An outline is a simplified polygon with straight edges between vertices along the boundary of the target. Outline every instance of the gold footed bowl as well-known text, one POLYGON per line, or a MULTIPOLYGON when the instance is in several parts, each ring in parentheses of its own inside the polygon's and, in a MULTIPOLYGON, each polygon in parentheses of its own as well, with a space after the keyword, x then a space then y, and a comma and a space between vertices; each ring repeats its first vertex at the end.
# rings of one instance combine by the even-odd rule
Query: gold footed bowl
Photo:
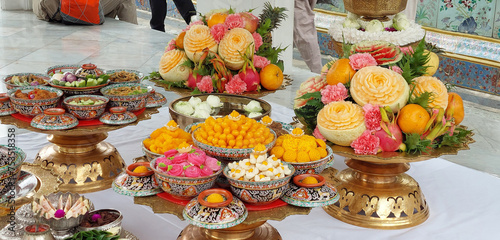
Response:
POLYGON ((393 152, 383 152, 376 155, 357 155, 352 148, 335 145, 331 147, 333 152, 346 158, 345 163, 349 167, 337 174, 335 169, 329 168, 321 173, 324 177, 333 182, 337 189, 340 197, 338 202, 323 208, 328 214, 344 222, 361 227, 380 229, 400 229, 416 226, 424 222, 429 216, 429 207, 417 181, 405 173, 410 167, 411 162, 423 161, 443 155, 456 154, 460 150, 468 150, 468 144, 475 142, 469 134, 465 143, 458 147, 445 147, 431 150, 429 154, 413 154, 393 152))

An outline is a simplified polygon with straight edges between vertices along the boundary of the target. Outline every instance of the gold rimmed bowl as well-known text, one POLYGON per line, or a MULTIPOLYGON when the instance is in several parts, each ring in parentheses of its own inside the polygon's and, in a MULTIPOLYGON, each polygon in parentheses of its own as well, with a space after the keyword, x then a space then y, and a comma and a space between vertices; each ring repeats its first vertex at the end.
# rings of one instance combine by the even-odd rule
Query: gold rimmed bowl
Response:
POLYGON ((33 117, 44 112, 47 109, 56 107, 63 93, 61 90, 54 88, 46 86, 29 86, 27 87, 21 87, 9 90, 8 93, 13 108, 22 115, 29 117, 33 117), (41 89, 56 93, 56 96, 54 97, 43 99, 29 99, 19 98, 15 96, 15 92, 19 90, 23 93, 28 94, 36 89, 41 89))

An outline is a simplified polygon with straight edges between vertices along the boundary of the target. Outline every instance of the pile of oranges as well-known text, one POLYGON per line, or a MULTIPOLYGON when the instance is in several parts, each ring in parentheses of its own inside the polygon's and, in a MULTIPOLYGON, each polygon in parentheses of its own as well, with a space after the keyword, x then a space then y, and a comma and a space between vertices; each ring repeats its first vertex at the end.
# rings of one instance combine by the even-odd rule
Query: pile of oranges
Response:
POLYGON ((284 161, 289 162, 301 163, 319 160, 327 156, 326 143, 322 140, 309 135, 304 135, 303 131, 299 128, 295 128, 292 132, 292 134, 286 134, 281 136, 277 138, 275 146, 271 150, 271 154, 273 154, 278 158, 284 161))
POLYGON ((201 143, 217 147, 226 148, 252 148, 259 144, 263 144, 265 145, 270 143, 274 140, 274 136, 269 128, 253 119, 252 119, 233 111, 231 114, 221 118, 216 119, 212 117, 207 118, 204 123, 194 126, 194 138, 201 143))
POLYGON ((150 138, 145 139, 143 142, 144 146, 149 150, 155 153, 162 154, 167 151, 173 149, 177 148, 181 143, 188 143, 190 146, 193 142, 190 134, 183 130, 179 128, 175 121, 171 120, 166 125, 162 127, 157 129, 150 134, 150 138))

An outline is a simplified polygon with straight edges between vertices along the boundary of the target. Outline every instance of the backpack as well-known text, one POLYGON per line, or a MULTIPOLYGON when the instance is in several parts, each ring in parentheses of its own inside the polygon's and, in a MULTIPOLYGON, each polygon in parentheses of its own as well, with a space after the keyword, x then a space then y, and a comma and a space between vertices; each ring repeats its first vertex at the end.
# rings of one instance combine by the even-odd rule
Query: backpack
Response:
POLYGON ((99 0, 61 0, 60 11, 62 22, 66 24, 96 25, 103 24, 105 19, 103 10, 99 0))

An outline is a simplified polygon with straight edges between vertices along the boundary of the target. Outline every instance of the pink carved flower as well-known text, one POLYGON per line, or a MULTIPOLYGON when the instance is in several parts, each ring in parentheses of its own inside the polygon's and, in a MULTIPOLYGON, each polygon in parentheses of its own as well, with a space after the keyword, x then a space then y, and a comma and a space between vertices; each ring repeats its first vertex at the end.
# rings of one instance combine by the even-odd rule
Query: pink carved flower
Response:
POLYGON ((323 89, 321 90, 321 94, 322 96, 321 101, 325 104, 327 104, 334 101, 342 101, 348 97, 348 91, 346 88, 342 83, 338 83, 337 85, 328 85, 323 89))
POLYGON ((229 29, 238 28, 244 28, 245 25, 243 20, 241 16, 238 14, 229 14, 226 18, 224 23, 226 24, 229 29))
POLYGON ((395 72, 399 74, 402 74, 403 72, 403 70, 399 67, 395 65, 393 66, 391 66, 388 68, 395 72))
POLYGON ((164 156, 167 158, 172 157, 179 152, 175 149, 170 149, 172 150, 169 150, 165 152, 164 151, 164 156))
POLYGON ((171 160, 166 157, 160 157, 156 159, 156 166, 158 166, 162 163, 164 164, 162 165, 167 165, 171 164, 171 160))
POLYGON ((376 136, 372 134, 370 130, 366 130, 363 134, 354 141, 351 143, 351 147, 354 149, 356 154, 360 154, 367 155, 371 154, 376 155, 380 148, 380 139, 376 136))
POLYGON ((223 23, 219 23, 219 24, 214 25, 210 30, 211 33, 217 43, 219 43, 228 30, 228 29, 227 25, 223 23))
POLYGON ((184 173, 184 167, 182 165, 178 164, 171 164, 173 165, 169 165, 168 168, 167 174, 173 176, 182 176, 184 173))
POLYGON ((320 140, 326 141, 326 139, 320 132, 318 128, 317 126, 313 132, 313 136, 317 138, 318 139, 322 139, 320 140))
POLYGON ((203 157, 207 156, 206 155, 205 152, 200 149, 196 147, 193 147, 193 148, 195 151, 195 153, 203 157))
POLYGON ((189 30, 192 26, 197 25, 204 25, 203 21, 199 20, 198 21, 192 22, 183 30, 182 31, 184 32, 189 30))
POLYGON ((186 161, 187 159, 187 153, 182 153, 177 155, 172 159, 172 163, 175 164, 179 164, 186 161))
POLYGON ((413 54, 414 51, 413 50, 411 46, 405 47, 400 47, 398 46, 402 53, 405 54, 413 54))
POLYGON ((234 75, 230 81, 225 85, 226 89, 227 92, 231 94, 240 94, 246 91, 246 83, 238 76, 240 75, 234 75))
POLYGON ((212 93, 213 91, 213 85, 211 76, 203 76, 200 81, 196 85, 200 91, 208 93, 212 93))
POLYGON ((191 166, 186 168, 184 173, 186 177, 188 177, 197 178, 202 176, 201 173, 201 169, 197 166, 191 166))
POLYGON ((261 69, 270 64, 270 60, 269 60, 266 58, 258 55, 254 55, 253 60, 254 67, 258 68, 262 68, 261 69))
POLYGON ((188 154, 187 162, 195 166, 199 166, 205 163, 205 158, 199 155, 194 153, 189 153, 191 154, 188 154))
POLYGON ((354 70, 358 70, 364 67, 371 66, 377 66, 377 62, 373 56, 371 54, 367 53, 359 53, 349 56, 349 63, 354 70))
POLYGON ((169 164, 171 163, 167 164, 163 162, 159 163, 158 162, 157 168, 162 171, 164 172, 168 172, 169 171, 168 167, 172 165, 169 164))
POLYGON ((168 44, 166 48, 165 47, 165 52, 175 49, 176 49, 175 39, 172 39, 168 44))
POLYGON ((263 43, 262 37, 259 33, 255 32, 253 33, 252 34, 252 35, 254 39, 255 48, 255 52, 257 52, 260 47, 263 43))
POLYGON ((380 124, 381 120, 381 116, 380 109, 378 105, 373 105, 368 103, 363 106, 364 113, 365 119, 365 123, 367 130, 372 130, 376 131, 381 129, 380 124))
POLYGON ((208 176, 213 174, 213 170, 208 167, 204 165, 201 165, 200 167, 201 171, 201 175, 204 176, 208 176))
POLYGON ((212 157, 207 157, 205 160, 205 166, 209 168, 213 171, 215 172, 220 170, 221 166, 221 163, 216 159, 212 157))

